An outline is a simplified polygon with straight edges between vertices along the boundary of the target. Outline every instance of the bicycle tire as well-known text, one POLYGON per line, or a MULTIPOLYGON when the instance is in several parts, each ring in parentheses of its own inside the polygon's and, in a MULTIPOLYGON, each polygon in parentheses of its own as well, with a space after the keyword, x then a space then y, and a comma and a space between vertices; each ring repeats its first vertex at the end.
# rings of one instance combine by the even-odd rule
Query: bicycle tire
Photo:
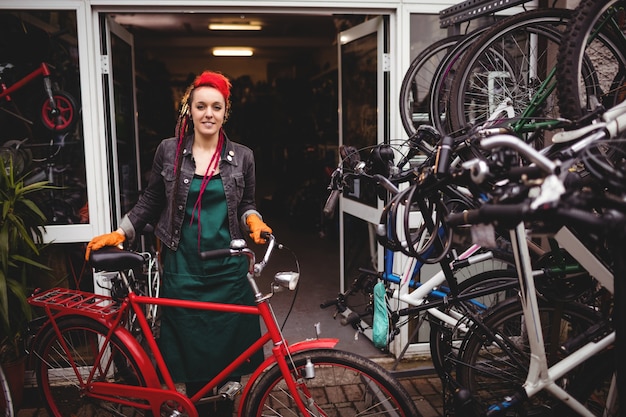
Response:
POLYGON ((54 91, 52 97, 58 112, 59 113, 55 116, 49 100, 47 97, 41 104, 40 119, 43 126, 50 131, 58 133, 64 133, 69 131, 76 125, 78 114, 78 110, 76 100, 69 93, 62 91, 54 91))
POLYGON ((0 366, 0 387, 1 391, 0 396, 0 415, 4 417, 14 417, 14 406, 10 389, 4 370, 0 366))
MULTIPOLYGON (((462 35, 453 35, 437 41, 427 47, 414 58, 406 72, 401 83, 399 104, 401 120, 406 133, 410 136, 416 133, 417 127, 421 124, 429 124, 440 130, 438 124, 440 124, 429 110, 429 104, 432 91, 432 82, 438 66, 442 63, 452 47, 459 41, 465 37, 462 35), (421 120, 415 120, 416 110, 418 114, 424 114, 427 116, 421 120)), ((438 144, 432 144, 433 148, 438 144)))
MULTIPOLYGON (((319 415, 320 409, 323 415, 352 416, 390 416, 417 417, 421 416, 409 395, 400 382, 381 366, 354 353, 331 349, 315 349, 294 354, 291 359, 290 367, 306 405, 315 409, 314 415, 319 415), (314 377, 306 379, 305 368, 309 360, 313 365, 314 377)), ((280 369, 277 365, 271 367, 255 382, 243 407, 243 415, 250 417, 293 415, 300 415, 287 389, 280 369)))
POLYGON ((69 360, 75 361, 76 365, 84 370, 83 378, 92 370, 101 373, 93 378, 100 382, 122 383, 130 385, 145 386, 145 380, 140 369, 129 350, 115 334, 110 340, 110 355, 103 356, 100 366, 94 368, 94 361, 98 348, 98 340, 103 340, 109 330, 102 324, 92 319, 80 316, 69 316, 58 319, 56 323, 62 335, 62 343, 52 326, 43 332, 33 350, 37 360, 35 370, 39 389, 45 402, 49 414, 56 417, 79 416, 151 416, 151 412, 102 400, 86 395, 86 387, 73 370, 69 360), (61 343, 67 344, 72 353, 72 358, 68 358, 61 343), (59 375, 65 380, 58 380, 59 375))
POLYGON ((452 128, 449 115, 452 90, 451 91, 452 81, 457 73, 465 53, 469 48, 490 26, 486 25, 476 29, 467 35, 451 48, 447 56, 443 59, 433 77, 432 84, 432 93, 430 97, 430 105, 429 110, 435 125, 439 131, 455 137, 457 133, 452 128))
POLYGON ((450 381, 454 376, 454 364, 462 354, 460 341, 468 335, 465 329, 472 327, 470 318, 464 313, 468 309, 480 315, 485 312, 483 306, 487 308, 494 306, 515 294, 510 291, 516 291, 519 287, 517 273, 512 264, 512 268, 499 270, 486 271, 473 276, 459 284, 458 295, 466 295, 492 287, 511 284, 511 288, 506 291, 497 290, 488 293, 475 301, 481 302, 479 306, 470 302, 463 302, 461 307, 457 301, 442 308, 449 315, 451 309, 458 309, 458 314, 463 317, 458 325, 453 328, 429 314, 430 334, 429 342, 432 363, 434 368, 442 381, 450 381))
POLYGON ((567 28, 568 36, 564 38, 560 46, 557 61, 557 94, 562 117, 575 120, 592 111, 597 104, 602 104, 605 108, 609 108, 623 101, 626 97, 626 46, 624 46, 624 36, 622 32, 614 33, 613 27, 602 23, 615 12, 623 14, 626 4, 625 0, 584 0, 579 3, 567 28), (581 79, 581 69, 585 56, 598 65, 594 65, 594 79, 590 82, 581 79), (596 37, 592 34, 599 30, 600 36, 596 37))
MULTIPOLYGON (((525 382, 528 370, 529 358, 529 349, 526 343, 521 302, 517 299, 512 299, 493 309, 483 323, 489 329, 497 334, 500 340, 505 340, 507 345, 513 347, 514 356, 510 356, 499 346, 494 343, 493 338, 478 328, 473 329, 463 343, 461 358, 457 365, 457 376, 459 384, 471 392, 475 401, 476 413, 484 413, 489 405, 500 402, 508 395, 512 395, 525 382)), ((594 324, 600 321, 599 315, 593 309, 578 303, 553 303, 540 300, 539 308, 545 337, 552 335, 559 340, 545 340, 546 353, 550 364, 561 358, 558 349, 567 338, 579 335, 594 324), (558 328, 552 325, 558 323, 558 328)), ((534 396, 516 409, 522 415, 528 415, 558 406, 559 401, 543 392, 534 396)), ((562 377, 561 385, 565 386, 574 385, 585 379, 584 364, 562 377)))
MULTIPOLYGON (((528 112, 528 106, 535 90, 549 73, 551 67, 546 63, 541 69, 546 72, 534 71, 533 63, 548 59, 536 49, 526 50, 532 43, 532 35, 540 37, 538 44, 551 43, 541 51, 557 48, 562 34, 557 28, 563 29, 571 17, 571 10, 552 8, 528 11, 502 20, 486 31, 473 43, 465 53, 458 69, 457 75, 453 78, 451 90, 456 94, 450 97, 449 115, 451 127, 454 132, 462 132, 473 126, 481 125, 491 117, 498 114, 499 105, 508 102, 514 111, 514 117, 519 117, 528 112), (535 59, 531 54, 538 54, 539 59, 535 59)), ((556 102, 554 91, 550 90, 547 95, 545 101, 525 117, 538 117, 555 120, 560 116, 556 102)))

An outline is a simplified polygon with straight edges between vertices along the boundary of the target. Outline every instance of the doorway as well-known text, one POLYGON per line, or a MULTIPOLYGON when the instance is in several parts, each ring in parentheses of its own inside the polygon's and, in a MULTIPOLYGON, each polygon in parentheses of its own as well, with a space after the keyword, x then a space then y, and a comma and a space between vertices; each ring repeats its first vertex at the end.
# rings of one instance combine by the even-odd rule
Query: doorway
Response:
POLYGON ((141 165, 141 180, 145 184, 155 147, 162 139, 173 135, 179 100, 195 75, 206 69, 223 72, 233 83, 232 110, 225 127, 228 137, 253 149, 257 166, 257 204, 265 217, 280 217, 289 227, 319 234, 330 239, 337 238, 338 225, 321 219, 321 206, 326 197, 329 175, 337 164, 338 126, 338 77, 337 34, 372 18, 366 15, 340 15, 322 12, 314 14, 274 13, 184 13, 108 13, 107 17, 132 34, 135 54, 139 156, 141 165), (220 46, 252 49, 252 56, 218 57, 213 54, 220 46), (259 26, 260 30, 233 29, 226 31, 209 30, 209 25, 216 24, 259 26))

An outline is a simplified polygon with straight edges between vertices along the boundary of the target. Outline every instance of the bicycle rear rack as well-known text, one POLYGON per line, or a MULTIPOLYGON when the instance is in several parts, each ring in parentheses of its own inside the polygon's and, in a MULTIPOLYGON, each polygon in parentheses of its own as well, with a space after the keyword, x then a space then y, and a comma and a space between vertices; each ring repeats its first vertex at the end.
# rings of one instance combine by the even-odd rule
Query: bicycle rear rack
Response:
POLYGON ((90 313, 100 318, 112 316, 120 310, 121 304, 111 297, 77 290, 62 288, 55 288, 32 295, 27 301, 33 306, 47 308, 54 310, 69 312, 78 310, 82 312, 90 313))

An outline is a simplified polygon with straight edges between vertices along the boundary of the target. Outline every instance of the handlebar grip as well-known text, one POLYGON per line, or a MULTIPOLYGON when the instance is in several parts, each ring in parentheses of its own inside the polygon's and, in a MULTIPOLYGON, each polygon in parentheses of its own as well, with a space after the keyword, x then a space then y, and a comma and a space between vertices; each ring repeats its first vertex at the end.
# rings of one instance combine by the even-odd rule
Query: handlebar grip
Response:
POLYGON ((507 171, 506 176, 507 179, 515 180, 520 179, 524 177, 531 179, 535 179, 544 177, 545 173, 536 165, 527 165, 529 166, 513 167, 507 171))
POLYGON ((230 249, 215 249, 217 250, 213 250, 202 252, 199 254, 201 259, 204 260, 223 258, 230 257, 234 252, 230 249))
POLYGON ((441 143, 438 150, 436 161, 436 172, 437 176, 444 176, 448 174, 450 166, 450 157, 453 151, 454 142, 454 138, 450 136, 445 136, 441 139, 441 143))
POLYGON ((341 192, 338 190, 331 190, 331 191, 324 206, 323 211, 324 216, 328 218, 332 218, 334 214, 335 210, 335 208, 339 199, 339 196, 341 192))
POLYGON ((454 213, 448 216, 446 220, 447 224, 451 226, 456 226, 466 224, 488 223, 496 220, 501 221, 513 221, 518 222, 523 220, 525 215, 528 213, 528 204, 503 205, 491 204, 486 204, 478 209, 466 210, 460 213, 454 213))
POLYGON ((457 226, 467 224, 476 224, 479 217, 478 209, 473 209, 471 210, 465 210, 459 213, 452 213, 448 215, 446 219, 446 223, 450 226, 457 226))

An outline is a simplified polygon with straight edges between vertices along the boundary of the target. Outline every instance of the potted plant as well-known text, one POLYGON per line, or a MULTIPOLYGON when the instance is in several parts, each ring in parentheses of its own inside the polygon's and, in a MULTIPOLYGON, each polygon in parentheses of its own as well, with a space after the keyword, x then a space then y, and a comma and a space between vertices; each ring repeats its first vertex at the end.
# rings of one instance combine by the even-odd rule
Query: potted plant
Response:
POLYGON ((51 188, 46 181, 27 184, 25 175, 21 172, 23 167, 15 168, 12 158, 0 158, 0 364, 8 375, 11 368, 10 364, 22 362, 22 366, 16 371, 21 379, 21 386, 11 387, 16 405, 22 396, 14 390, 23 388, 24 364, 25 351, 23 345, 23 330, 31 315, 31 308, 27 301, 28 293, 28 279, 35 269, 50 269, 37 261, 43 246, 43 235, 46 217, 32 198, 42 191, 51 188))

